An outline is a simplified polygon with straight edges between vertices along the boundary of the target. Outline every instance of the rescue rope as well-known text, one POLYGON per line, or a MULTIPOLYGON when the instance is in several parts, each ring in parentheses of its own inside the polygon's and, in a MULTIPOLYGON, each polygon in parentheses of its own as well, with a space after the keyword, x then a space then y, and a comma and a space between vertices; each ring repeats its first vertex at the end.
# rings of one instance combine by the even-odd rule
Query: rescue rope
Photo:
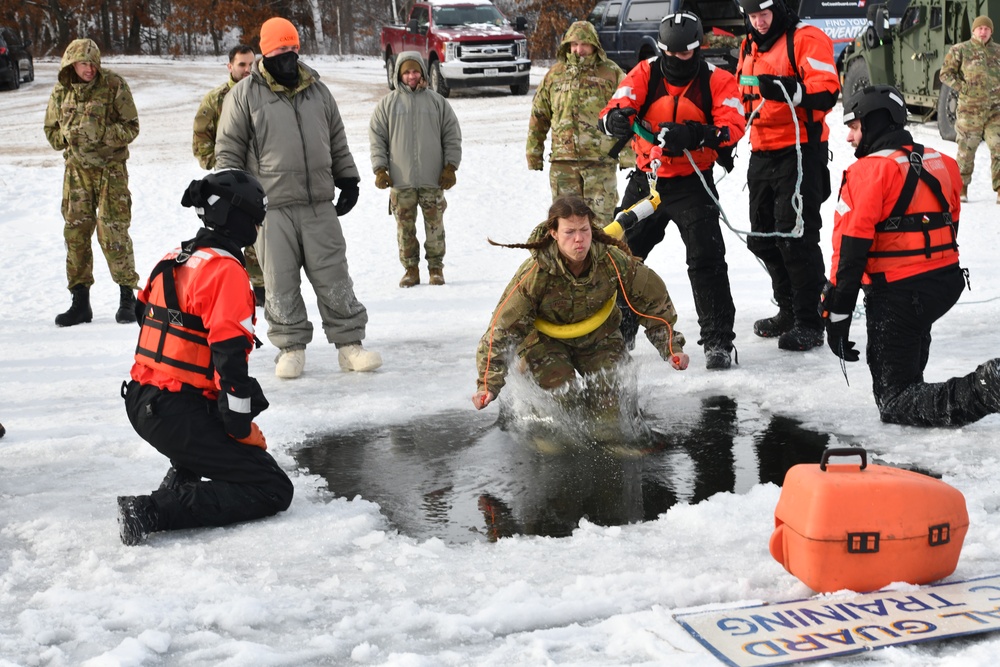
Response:
POLYGON ((609 251, 607 255, 611 263, 615 270, 621 290, 621 293, 630 310, 638 316, 662 322, 667 326, 669 336, 668 339, 668 348, 670 352, 671 358, 675 363, 679 361, 678 355, 674 353, 672 342, 674 338, 672 326, 665 319, 655 316, 639 312, 631 303, 626 292, 621 274, 618 267, 609 251))

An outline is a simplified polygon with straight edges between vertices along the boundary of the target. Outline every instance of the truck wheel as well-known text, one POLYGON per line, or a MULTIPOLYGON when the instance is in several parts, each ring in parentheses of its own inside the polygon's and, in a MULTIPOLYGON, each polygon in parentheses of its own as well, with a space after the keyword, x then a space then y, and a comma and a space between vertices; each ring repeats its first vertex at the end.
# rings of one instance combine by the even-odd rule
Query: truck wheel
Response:
POLYGON ((955 125, 956 121, 958 100, 958 95, 953 89, 942 83, 940 90, 937 111, 937 118, 939 133, 942 139, 949 141, 956 141, 957 137, 957 133, 955 125))
POLYGON ((842 100, 846 101, 855 93, 870 85, 871 85, 869 69, 866 61, 861 57, 857 57, 850 61, 844 79, 842 95, 842 100))
POLYGON ((441 73, 439 62, 435 61, 430 65, 430 80, 431 88, 443 97, 447 98, 450 94, 450 88, 447 82, 441 73))
POLYGON ((529 90, 529 84, 530 83, 526 82, 521 84, 514 84, 510 85, 510 89, 512 94, 516 96, 522 96, 527 94, 529 90))
POLYGON ((387 53, 385 57, 385 65, 387 84, 390 91, 395 89, 395 79, 394 75, 395 67, 395 58, 391 53, 387 53))

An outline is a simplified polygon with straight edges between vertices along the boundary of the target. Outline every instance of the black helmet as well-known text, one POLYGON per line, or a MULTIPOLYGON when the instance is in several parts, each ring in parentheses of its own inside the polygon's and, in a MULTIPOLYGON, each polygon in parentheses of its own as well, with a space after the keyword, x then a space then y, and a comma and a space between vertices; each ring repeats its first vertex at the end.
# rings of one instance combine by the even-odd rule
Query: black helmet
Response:
POLYGON ((867 116, 879 110, 887 111, 890 123, 901 127, 906 124, 907 113, 903 95, 893 86, 881 84, 866 87, 846 100, 844 106, 843 120, 846 125, 854 120, 860 120, 864 124, 867 116))
POLYGON ((661 51, 668 52, 681 52, 693 50, 700 47, 704 37, 702 23, 696 15, 688 12, 679 12, 667 15, 661 20, 658 33, 658 46, 661 51))
POLYGON ((238 170, 226 170, 209 174, 204 179, 192 181, 184 193, 181 203, 183 207, 194 207, 206 226, 237 241, 243 246, 253 244, 257 235, 257 226, 263 223, 267 209, 267 197, 260 183, 249 173, 238 170))
POLYGON ((759 12, 770 9, 773 13, 785 7, 780 0, 736 0, 741 12, 746 15, 759 12))

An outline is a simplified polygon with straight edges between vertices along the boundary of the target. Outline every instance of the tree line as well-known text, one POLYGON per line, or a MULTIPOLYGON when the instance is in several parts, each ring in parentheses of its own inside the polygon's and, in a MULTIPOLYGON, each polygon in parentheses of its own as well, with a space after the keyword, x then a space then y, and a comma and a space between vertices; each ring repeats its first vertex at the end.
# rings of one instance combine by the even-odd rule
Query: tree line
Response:
MULTIPOLYGON (((257 3, 240 0, 0 0, 0 23, 32 41, 34 56, 59 56, 72 39, 88 37, 94 40, 105 54, 146 54, 166 56, 222 55, 238 42, 258 46, 260 24, 272 16, 282 16, 297 24, 304 53, 379 55, 380 26, 406 20, 413 0, 263 0, 257 3)), ((562 35, 572 22, 586 17, 597 0, 494 0, 494 4, 509 18, 524 16, 528 19, 529 51, 534 59, 551 59, 562 35)))

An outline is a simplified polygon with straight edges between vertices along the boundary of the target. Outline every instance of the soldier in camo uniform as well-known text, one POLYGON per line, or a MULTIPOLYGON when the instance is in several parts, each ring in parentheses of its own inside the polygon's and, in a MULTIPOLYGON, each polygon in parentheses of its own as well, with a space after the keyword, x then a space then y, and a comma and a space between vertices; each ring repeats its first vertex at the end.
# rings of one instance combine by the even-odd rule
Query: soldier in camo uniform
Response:
POLYGON ((974 168, 975 154, 980 143, 985 139, 991 155, 992 189, 997 192, 997 203, 1000 203, 1000 47, 992 41, 993 23, 987 16, 979 16, 973 21, 972 39, 952 46, 947 54, 939 76, 942 83, 947 85, 959 94, 956 124, 958 150, 957 158, 963 183, 961 201, 968 201, 968 188, 974 168))
MULTIPOLYGON (((252 48, 244 44, 240 44, 230 49, 228 65, 229 77, 227 81, 208 92, 202 100, 194 120, 192 148, 194 155, 203 169, 211 170, 215 168, 215 145, 217 126, 225 96, 237 83, 249 74, 254 61, 254 53, 252 48)), ((263 307, 265 299, 265 292, 263 276, 254 247, 249 245, 244 251, 246 266, 254 290, 257 307, 263 307)))
POLYGON ((419 244, 416 234, 417 207, 421 209, 424 219, 425 241, 424 247, 431 285, 444 285, 443 260, 446 248, 443 215, 447 205, 443 192, 456 184, 455 174, 461 162, 461 132, 457 116, 446 99, 427 86, 425 62, 417 51, 404 51, 397 56, 394 71, 395 89, 380 101, 371 118, 369 130, 371 160, 377 188, 390 188, 390 209, 396 217, 400 261, 406 271, 399 284, 403 289, 419 283, 419 244))
MULTIPOLYGON (((539 171, 543 170, 545 136, 551 131, 550 184, 553 198, 569 194, 579 194, 594 211, 601 226, 611 223, 618 200, 616 171, 617 161, 607 155, 615 142, 597 129, 598 114, 603 109, 626 74, 607 57, 593 25, 586 21, 577 21, 569 27, 557 51, 557 61, 546 74, 536 91, 533 101, 526 147, 526 156, 529 169, 539 171)), ((622 165, 628 166, 635 161, 630 151, 621 155, 622 165)))
MULTIPOLYGON (((620 288, 638 314, 647 336, 663 358, 677 370, 686 369, 689 359, 683 351, 684 336, 673 327, 678 316, 661 278, 630 254, 625 243, 609 236, 597 226, 594 212, 579 195, 559 196, 550 207, 548 218, 536 227, 525 244, 511 244, 503 247, 528 248, 532 256, 522 264, 508 285, 494 313, 490 329, 482 337, 477 351, 478 389, 472 400, 477 409, 484 408, 498 396, 508 371, 508 353, 516 347, 516 354, 542 388, 552 390, 570 383, 577 375, 591 376, 610 371, 630 358, 619 328, 621 313, 614 305, 620 288)), ((605 393, 613 399, 618 393, 612 380, 605 393)))
POLYGON ((54 149, 63 151, 65 166, 62 202, 62 213, 65 221, 64 234, 67 250, 66 270, 72 301, 70 309, 56 317, 57 326, 71 326, 93 320, 88 291, 94 282, 92 240, 95 230, 113 279, 120 286, 120 303, 115 318, 118 323, 136 322, 134 290, 139 287, 130 235, 131 204, 126 163, 129 153, 128 146, 139 133, 137 111, 129 88, 123 77, 101 67, 99 48, 90 38, 71 41, 63 56, 57 82, 51 94, 44 122, 44 130, 48 141, 54 149))

